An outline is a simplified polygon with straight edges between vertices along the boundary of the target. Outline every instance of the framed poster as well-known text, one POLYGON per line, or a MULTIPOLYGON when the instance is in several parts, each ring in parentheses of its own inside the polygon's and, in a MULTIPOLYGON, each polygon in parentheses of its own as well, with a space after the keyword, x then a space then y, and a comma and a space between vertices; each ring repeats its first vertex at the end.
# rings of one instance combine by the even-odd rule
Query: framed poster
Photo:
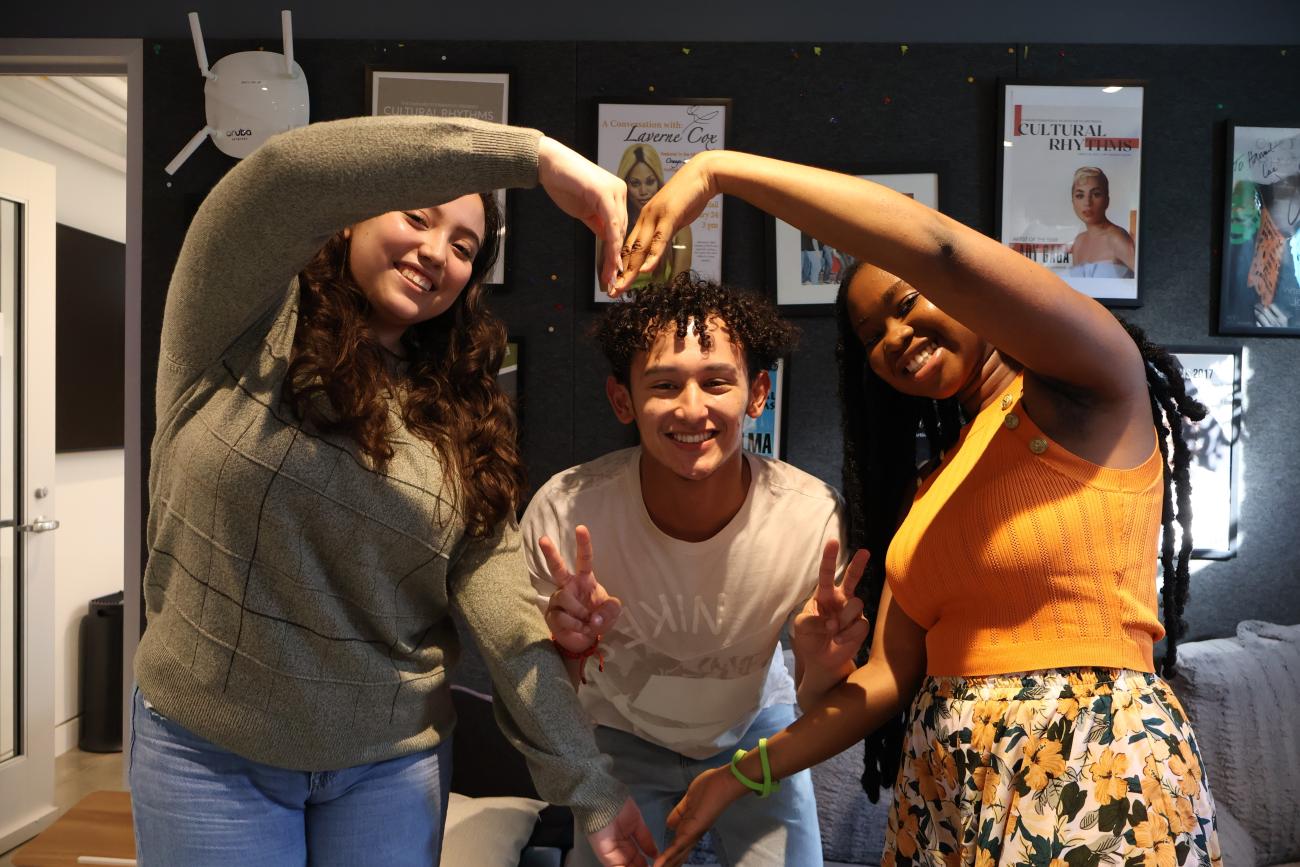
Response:
MULTIPOLYGON (((727 141, 731 104, 730 99, 696 99, 648 103, 627 102, 598 104, 596 122, 596 163, 627 182, 628 232, 633 228, 644 204, 690 158, 701 151, 724 149, 727 141)), ((722 195, 708 202, 699 218, 679 231, 671 241, 671 255, 666 254, 656 272, 639 277, 629 288, 667 282, 680 273, 691 271, 709 280, 721 282, 722 195)), ((594 255, 593 300, 596 304, 612 302, 599 284, 598 263, 604 250, 598 240, 594 255)))
POLYGON ((1115 81, 1071 84, 1004 83, 1002 93, 999 229, 1001 242, 1054 271, 1075 289, 1113 306, 1140 306, 1140 207, 1144 87, 1139 83, 1115 81))
MULTIPOLYGON (((770 222, 770 236, 769 283, 775 286, 777 304, 783 313, 797 315, 819 314, 826 315, 831 313, 842 275, 854 261, 853 257, 822 242, 784 222, 773 218, 770 222)), ((925 172, 851 173, 858 177, 875 182, 904 194, 934 209, 939 210, 939 173, 932 171, 925 172)))
POLYGON ((784 456, 786 384, 786 372, 788 363, 787 359, 778 359, 768 370, 771 386, 765 407, 757 419, 746 416, 742 428, 742 445, 745 450, 761 456, 780 459, 784 456))
MULTIPOLYGON (((1240 347, 1168 347, 1182 366, 1188 394, 1204 404, 1208 412, 1201 422, 1184 421, 1183 433, 1190 452, 1189 478, 1191 483, 1193 557, 1200 559, 1227 559, 1235 556, 1237 545, 1238 503, 1237 490, 1241 464, 1240 456, 1242 401, 1242 351, 1240 347)), ((1175 533, 1181 533, 1181 528, 1175 523, 1175 533)))
POLYGON ((1223 264, 1219 310, 1219 332, 1254 336, 1300 335, 1300 136, 1300 127, 1262 127, 1228 125, 1227 212, 1224 219, 1223 264))
MULTIPOLYGON (((465 73, 388 70, 367 67, 367 98, 371 116, 414 115, 454 118, 465 117, 500 123, 509 123, 509 73, 465 73)), ((497 261, 485 280, 487 284, 501 285, 505 280, 507 207, 505 190, 498 190, 496 194, 503 219, 499 232, 500 249, 497 261)))

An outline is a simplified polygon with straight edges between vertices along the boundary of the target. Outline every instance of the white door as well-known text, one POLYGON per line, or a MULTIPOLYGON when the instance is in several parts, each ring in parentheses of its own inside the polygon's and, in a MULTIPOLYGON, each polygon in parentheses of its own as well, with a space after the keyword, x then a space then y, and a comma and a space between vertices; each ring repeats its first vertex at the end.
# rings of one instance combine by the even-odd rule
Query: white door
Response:
POLYGON ((57 528, 54 509, 55 169, 50 165, 0 149, 0 852, 8 849, 40 831, 54 816, 54 541, 49 531, 57 528))

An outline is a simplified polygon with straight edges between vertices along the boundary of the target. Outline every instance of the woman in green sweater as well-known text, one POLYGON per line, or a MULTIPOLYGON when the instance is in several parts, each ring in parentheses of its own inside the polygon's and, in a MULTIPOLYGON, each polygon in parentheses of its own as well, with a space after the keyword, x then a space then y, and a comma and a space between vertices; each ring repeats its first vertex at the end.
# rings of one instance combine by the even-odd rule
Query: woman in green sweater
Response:
POLYGON ((481 123, 413 118, 364 118, 310 125, 276 137, 225 175, 194 216, 171 279, 161 339, 150 477, 149 555, 144 581, 148 626, 137 653, 130 778, 141 865, 437 865, 448 792, 453 714, 447 672, 459 654, 453 611, 469 626, 496 682, 501 727, 526 757, 541 796, 571 806, 604 864, 639 865, 654 847, 634 805, 598 753, 534 601, 514 519, 523 484, 512 411, 494 379, 506 346, 503 326, 486 308, 482 279, 495 259, 500 218, 489 190, 541 184, 557 205, 608 242, 601 278, 613 280, 626 219, 624 183, 537 131, 481 123))

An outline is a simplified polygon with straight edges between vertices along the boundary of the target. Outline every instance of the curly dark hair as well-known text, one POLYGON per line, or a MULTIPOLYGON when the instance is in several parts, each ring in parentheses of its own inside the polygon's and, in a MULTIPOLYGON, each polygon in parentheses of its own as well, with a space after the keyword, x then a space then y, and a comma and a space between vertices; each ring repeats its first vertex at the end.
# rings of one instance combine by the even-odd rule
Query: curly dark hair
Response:
POLYGON ((625 303, 612 305, 593 328, 593 335, 609 362, 612 374, 621 384, 628 385, 632 360, 637 351, 648 351, 663 328, 674 326, 677 338, 684 338, 692 320, 702 348, 707 351, 712 345, 712 332, 719 326, 709 321, 716 318, 745 355, 749 379, 793 350, 798 340, 798 329, 782 318, 770 301, 754 292, 723 286, 683 272, 667 285, 652 285, 636 290, 625 303))
POLYGON ((432 445, 445 467, 466 532, 477 539, 489 535, 499 522, 514 514, 524 485, 524 467, 518 448, 514 410, 495 380, 506 351, 505 326, 488 310, 483 279, 497 259, 502 218, 495 195, 484 192, 485 232, 466 287, 445 313, 407 329, 401 340, 407 362, 404 372, 394 372, 384 349, 366 323, 371 307, 346 267, 349 243, 341 231, 329 240, 299 275, 300 307, 291 360, 281 396, 303 421, 321 432, 345 434, 382 470, 393 456, 387 394, 399 394, 402 420, 411 432, 432 445))
MULTIPOLYGON (((847 538, 850 550, 865 548, 874 553, 856 593, 864 603, 864 615, 874 622, 885 581, 886 554, 904 506, 903 498, 918 475, 918 466, 924 459, 944 453, 954 445, 966 420, 956 397, 938 401, 896 392, 871 371, 866 350, 854 332, 847 308, 847 291, 862 263, 855 263, 843 275, 836 300, 837 344, 843 447, 843 492, 846 504, 847 538), (922 433, 927 454, 918 454, 918 433, 922 433)), ((1207 409, 1186 394, 1180 363, 1162 347, 1149 341, 1139 327, 1119 320, 1142 353, 1159 447, 1165 459, 1161 559, 1164 577, 1162 608, 1167 635, 1163 669, 1167 675, 1174 671, 1178 641, 1187 628, 1183 619, 1189 584, 1188 562, 1192 548, 1189 467, 1189 452, 1183 436, 1182 419, 1200 421, 1207 409), (1181 542, 1175 555, 1173 523, 1176 519, 1182 529, 1181 542), (1166 440, 1173 443, 1173 469, 1169 465, 1166 440)), ((902 714, 865 736, 862 784, 870 800, 876 801, 882 788, 892 785, 898 771, 905 718, 902 714)), ((865 662, 865 646, 858 663, 865 662)))

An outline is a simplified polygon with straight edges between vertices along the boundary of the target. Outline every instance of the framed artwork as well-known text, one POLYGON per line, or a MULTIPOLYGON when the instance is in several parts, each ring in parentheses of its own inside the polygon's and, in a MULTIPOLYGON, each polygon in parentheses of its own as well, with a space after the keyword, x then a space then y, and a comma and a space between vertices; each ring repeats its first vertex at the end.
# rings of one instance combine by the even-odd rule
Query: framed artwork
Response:
POLYGON ((761 456, 780 459, 784 456, 785 436, 785 416, 787 359, 778 359, 768 370, 771 387, 765 407, 757 419, 745 417, 742 429, 742 445, 745 450, 761 456))
MULTIPOLYGON (((465 117, 501 123, 509 123, 510 76, 506 73, 484 72, 464 73, 390 70, 368 67, 366 91, 370 114, 377 116, 410 115, 454 118, 465 117)), ((499 233, 500 249, 496 263, 484 282, 496 285, 503 284, 505 279, 507 207, 506 192, 498 189, 496 195, 503 218, 499 233)))
POLYGON ((1002 85, 999 181, 999 229, 1001 242, 1055 272, 1072 287, 1111 306, 1140 306, 1140 208, 1144 87, 1140 82, 1108 81, 1054 84, 1010 82, 1002 85))
MULTIPOLYGON (((824 243, 780 220, 773 218, 769 222, 769 283, 775 287, 777 304, 783 313, 790 315, 825 315, 831 313, 842 275, 853 262, 853 257, 824 243)), ((935 171, 912 171, 908 172, 849 173, 893 189, 937 210, 939 206, 939 173, 935 171)))
POLYGON ((1263 127, 1228 125, 1227 212, 1224 218, 1223 265, 1219 304, 1219 333, 1259 336, 1300 334, 1300 127, 1263 127))
MULTIPOLYGON (((686 161, 699 152, 726 148, 732 101, 728 99, 684 99, 651 103, 631 102, 597 104, 596 131, 596 163, 627 182, 628 231, 634 226, 643 206, 663 184, 667 182, 686 161)), ((655 273, 641 276, 630 288, 669 281, 679 273, 691 271, 706 279, 721 282, 722 240, 722 195, 710 201, 699 218, 679 231, 671 241, 671 255, 666 255, 655 273)), ((599 284, 599 261, 604 249, 597 241, 593 258, 593 303, 599 304, 612 302, 599 284)))
MULTIPOLYGON (((1242 348, 1215 346, 1209 347, 1168 347, 1181 364, 1188 393, 1207 407, 1207 416, 1200 422, 1185 421, 1183 433, 1190 452, 1189 476, 1191 484, 1193 556, 1198 559, 1227 559, 1235 556, 1237 546, 1238 490, 1241 462, 1242 382, 1242 348)), ((1181 528, 1175 523, 1175 531, 1181 534, 1181 528)))

